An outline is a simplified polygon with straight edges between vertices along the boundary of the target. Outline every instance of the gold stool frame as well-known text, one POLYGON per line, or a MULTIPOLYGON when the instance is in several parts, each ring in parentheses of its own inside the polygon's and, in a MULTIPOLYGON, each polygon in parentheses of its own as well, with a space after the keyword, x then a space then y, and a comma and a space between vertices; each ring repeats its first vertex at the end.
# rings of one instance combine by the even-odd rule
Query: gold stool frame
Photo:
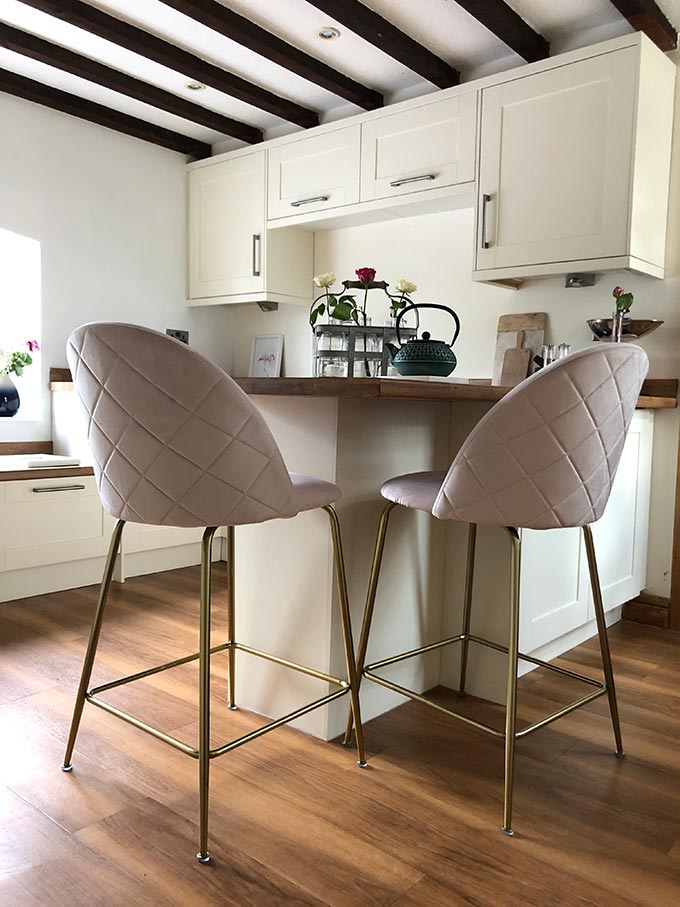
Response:
POLYGON ((89 702, 199 761, 199 850, 196 856, 199 863, 208 863, 211 859, 208 847, 209 793, 209 768, 211 760, 226 753, 349 693, 351 700, 352 723, 356 725, 358 765, 366 767, 358 692, 358 676, 354 654, 343 550, 337 513, 332 505, 322 507, 329 519, 333 545, 335 574, 340 600, 347 674, 347 679, 338 678, 237 642, 234 637, 235 618, 234 561, 234 526, 227 526, 228 587, 228 605, 227 610, 228 642, 210 647, 211 573, 212 542, 218 527, 207 527, 202 537, 200 583, 200 639, 198 652, 90 689, 89 686, 105 610, 125 521, 119 519, 113 531, 84 662, 62 769, 65 773, 72 770, 72 757, 85 702, 89 702), (235 652, 242 651, 334 685, 339 689, 251 732, 210 750, 210 655, 227 650, 229 707, 235 710, 235 652), (98 698, 100 693, 195 660, 199 660, 199 746, 194 748, 98 698))
MULTIPOLYGON (((518 652, 519 634, 521 540, 517 527, 505 527, 512 545, 509 636, 509 646, 504 646, 472 634, 470 630, 475 561, 477 524, 469 524, 464 602, 463 628, 461 634, 366 665, 365 660, 389 518, 397 503, 387 502, 380 519, 357 655, 357 668, 360 682, 362 677, 454 717, 505 741, 505 782, 502 832, 509 836, 513 835, 512 818, 515 742, 607 693, 618 758, 624 756, 612 664, 592 531, 589 525, 582 526, 586 550, 605 680, 601 681, 518 652), (375 674, 381 668, 458 642, 462 643, 459 692, 465 692, 469 643, 474 643, 508 654, 508 673, 505 726, 502 730, 466 715, 375 674), (593 691, 520 730, 516 729, 518 665, 519 658, 595 687, 593 691)), ((353 725, 353 718, 350 711, 343 743, 350 744, 353 725)))

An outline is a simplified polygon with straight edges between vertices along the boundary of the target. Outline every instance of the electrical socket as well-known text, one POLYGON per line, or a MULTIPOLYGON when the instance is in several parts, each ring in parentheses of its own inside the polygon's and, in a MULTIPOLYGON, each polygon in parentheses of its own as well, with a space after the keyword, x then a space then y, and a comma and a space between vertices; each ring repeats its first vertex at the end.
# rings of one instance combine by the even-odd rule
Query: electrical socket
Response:
POLYGON ((189 332, 184 330, 174 329, 166 328, 166 334, 173 338, 178 340, 188 345, 189 341, 189 332))

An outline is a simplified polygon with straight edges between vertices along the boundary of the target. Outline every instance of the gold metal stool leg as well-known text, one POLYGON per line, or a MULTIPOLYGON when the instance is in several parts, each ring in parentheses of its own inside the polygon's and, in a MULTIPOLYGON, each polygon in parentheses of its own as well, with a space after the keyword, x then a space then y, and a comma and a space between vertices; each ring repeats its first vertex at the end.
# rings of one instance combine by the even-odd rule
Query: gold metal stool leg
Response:
POLYGON ((613 670, 607 632, 606 622, 592 531, 590 525, 584 525, 583 530, 596 618, 607 693, 616 745, 616 753, 619 758, 625 755, 623 748, 613 670))
POLYGON ((113 531, 99 593, 98 602, 91 630, 75 703, 71 726, 62 768, 62 771, 68 772, 72 770, 72 756, 90 681, 101 630, 105 608, 107 601, 125 521, 119 519, 113 531))
POLYGON ((227 529, 227 584, 228 590, 227 607, 228 639, 230 646, 227 651, 228 657, 228 676, 229 708, 234 711, 238 708, 235 702, 235 668, 236 650, 234 646, 236 640, 235 635, 235 558, 234 527, 230 525, 227 529))
POLYGON ((471 614, 476 545, 477 525, 472 523, 468 526, 468 538, 466 572, 464 599, 463 637, 461 655, 459 693, 465 692, 469 645, 469 638, 471 622, 471 614))
POLYGON ((200 808, 199 823, 200 827, 199 848, 197 859, 201 864, 211 861, 208 849, 209 781, 210 749, 210 634, 211 612, 211 568, 212 542, 218 527, 207 527, 203 534, 201 556, 200 606, 199 677, 199 798, 200 808))
POLYGON ((344 641, 347 675, 350 686, 351 707, 356 731, 358 763, 361 767, 366 767, 366 762, 360 711, 358 674, 355 661, 344 559, 339 521, 335 509, 329 504, 323 508, 326 512, 329 518, 333 543, 335 570, 340 602, 344 641))
MULTIPOLYGON (((384 508, 380 518, 369 582, 356 661, 357 682, 360 686, 366 655, 369 635, 371 626, 380 571, 384 549, 389 517, 396 504, 389 501, 384 508)), ((351 740, 351 736, 354 723, 353 709, 350 707, 343 745, 348 746, 351 740)))
POLYGON ((509 631, 507 697, 505 731, 505 776, 504 807, 502 831, 509 836, 513 836, 512 823, 512 810, 516 732, 517 679, 518 663, 519 626, 521 543, 517 529, 509 527, 507 529, 512 542, 511 588, 509 631))

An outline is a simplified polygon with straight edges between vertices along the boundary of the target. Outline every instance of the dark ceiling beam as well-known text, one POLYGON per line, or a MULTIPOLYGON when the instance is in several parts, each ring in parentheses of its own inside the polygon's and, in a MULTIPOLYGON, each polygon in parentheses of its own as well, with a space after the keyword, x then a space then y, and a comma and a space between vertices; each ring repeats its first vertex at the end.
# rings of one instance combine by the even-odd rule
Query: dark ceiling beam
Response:
POLYGON ((236 75, 210 63, 154 35, 78 0, 21 0, 27 5, 60 19, 167 67, 175 71, 212 87, 230 96, 281 118, 306 128, 319 124, 317 113, 294 102, 279 96, 236 75))
POLYGON ((262 132, 256 128, 211 111, 149 84, 64 48, 0 22, 0 46, 122 94, 195 123, 252 144, 262 140, 262 132))
POLYGON ((218 2, 214 0, 162 0, 165 4, 256 53, 274 62, 301 77, 366 110, 382 107, 383 99, 381 94, 357 82, 297 48, 218 2))
POLYGON ((643 32, 664 51, 668 51, 676 49, 678 45, 678 32, 669 21, 654 0, 612 0, 613 4, 635 29, 643 32))
POLYGON ((550 44, 523 19, 503 0, 457 0, 458 5, 478 21, 527 62, 534 62, 549 57, 550 44))
POLYGON ((424 78, 441 88, 450 87, 459 83, 459 74, 454 68, 389 22, 357 0, 308 0, 311 4, 348 28, 357 35, 361 37, 424 78))
POLYGON ((0 91, 62 112, 183 154, 188 154, 198 158, 205 158, 211 155, 210 145, 106 107, 6 70, 0 68, 0 91))

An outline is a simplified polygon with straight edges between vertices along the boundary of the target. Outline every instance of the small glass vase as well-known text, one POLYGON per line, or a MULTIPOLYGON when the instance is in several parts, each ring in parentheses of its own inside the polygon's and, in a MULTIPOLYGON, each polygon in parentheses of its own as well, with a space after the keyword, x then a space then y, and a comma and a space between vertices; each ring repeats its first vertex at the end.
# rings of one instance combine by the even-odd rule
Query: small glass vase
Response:
POLYGON ((611 342, 622 342, 624 330, 624 320, 627 313, 623 311, 614 310, 612 318, 612 325, 611 342))
POLYGON ((17 389, 9 375, 0 375, 0 417, 12 417, 16 415, 20 406, 20 398, 17 389))

